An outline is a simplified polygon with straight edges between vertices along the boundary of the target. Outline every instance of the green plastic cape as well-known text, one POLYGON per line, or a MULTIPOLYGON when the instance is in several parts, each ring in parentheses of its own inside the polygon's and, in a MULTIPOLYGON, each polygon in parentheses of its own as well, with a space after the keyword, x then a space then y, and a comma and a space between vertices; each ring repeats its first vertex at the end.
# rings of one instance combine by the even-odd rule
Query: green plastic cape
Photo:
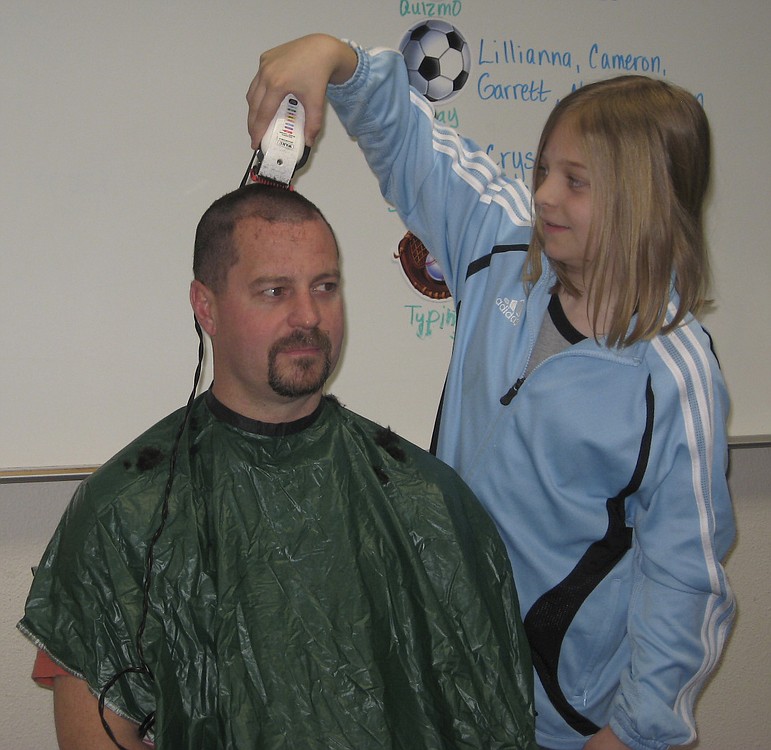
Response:
MULTIPOLYGON (((208 393, 197 399, 181 443, 166 525, 155 547, 143 651, 154 678, 132 673, 121 678, 106 696, 109 708, 139 723, 155 710, 154 740, 157 748, 354 748, 533 748, 532 668, 507 555, 490 519, 454 472, 425 452, 325 397, 314 414, 299 422, 276 426, 251 421, 229 411, 208 393)), ((69 672, 86 679, 95 694, 121 669, 140 663, 135 641, 143 606, 142 590, 148 544, 159 525, 171 445, 182 419, 181 410, 160 422, 109 461, 79 487, 37 569, 20 629, 69 672)))

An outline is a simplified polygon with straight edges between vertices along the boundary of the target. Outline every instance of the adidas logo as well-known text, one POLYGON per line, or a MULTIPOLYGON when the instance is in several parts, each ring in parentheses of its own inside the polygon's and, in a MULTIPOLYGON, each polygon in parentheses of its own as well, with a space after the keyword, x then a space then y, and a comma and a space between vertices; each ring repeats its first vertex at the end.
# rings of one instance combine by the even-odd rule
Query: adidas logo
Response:
POLYGON ((511 300, 506 297, 496 299, 496 303, 499 309, 507 320, 514 325, 518 325, 524 310, 525 300, 511 300))

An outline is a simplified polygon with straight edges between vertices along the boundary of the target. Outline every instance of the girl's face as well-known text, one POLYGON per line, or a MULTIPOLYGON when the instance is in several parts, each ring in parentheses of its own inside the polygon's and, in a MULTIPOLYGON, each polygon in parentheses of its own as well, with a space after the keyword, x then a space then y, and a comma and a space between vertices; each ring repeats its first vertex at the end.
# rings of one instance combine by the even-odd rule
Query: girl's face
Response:
POLYGON ((585 271, 587 263, 591 260, 588 243, 592 212, 590 175, 581 142, 569 122, 562 121, 558 123, 549 136, 541 154, 539 172, 536 176, 537 188, 534 197, 537 218, 543 234, 545 254, 553 261, 558 261, 564 264, 566 271, 578 289, 584 288, 585 271))

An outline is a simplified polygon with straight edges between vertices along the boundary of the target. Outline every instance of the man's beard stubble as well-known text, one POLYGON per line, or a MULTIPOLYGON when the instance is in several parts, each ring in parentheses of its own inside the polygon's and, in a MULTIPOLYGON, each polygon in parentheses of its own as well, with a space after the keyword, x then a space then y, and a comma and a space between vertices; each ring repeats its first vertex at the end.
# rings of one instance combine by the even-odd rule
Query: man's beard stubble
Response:
POLYGON ((268 382, 273 391, 279 395, 291 398, 305 396, 320 391, 332 371, 331 353, 332 349, 330 338, 317 327, 306 333, 298 331, 274 343, 269 352, 268 359, 268 382), (291 372, 286 372, 288 366, 281 368, 278 364, 278 354, 284 350, 296 348, 298 346, 311 346, 319 348, 324 356, 320 369, 317 357, 305 357, 294 361, 291 372), (317 367, 319 372, 313 372, 317 367))

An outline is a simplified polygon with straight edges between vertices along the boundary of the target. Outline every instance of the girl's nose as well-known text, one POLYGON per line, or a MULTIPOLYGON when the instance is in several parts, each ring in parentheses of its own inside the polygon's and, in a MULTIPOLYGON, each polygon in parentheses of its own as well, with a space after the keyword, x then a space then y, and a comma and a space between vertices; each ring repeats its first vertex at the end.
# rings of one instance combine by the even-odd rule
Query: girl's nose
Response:
POLYGON ((541 181, 534 195, 534 202, 537 209, 543 206, 553 206, 556 201, 556 194, 554 188, 554 184, 547 174, 541 181))

